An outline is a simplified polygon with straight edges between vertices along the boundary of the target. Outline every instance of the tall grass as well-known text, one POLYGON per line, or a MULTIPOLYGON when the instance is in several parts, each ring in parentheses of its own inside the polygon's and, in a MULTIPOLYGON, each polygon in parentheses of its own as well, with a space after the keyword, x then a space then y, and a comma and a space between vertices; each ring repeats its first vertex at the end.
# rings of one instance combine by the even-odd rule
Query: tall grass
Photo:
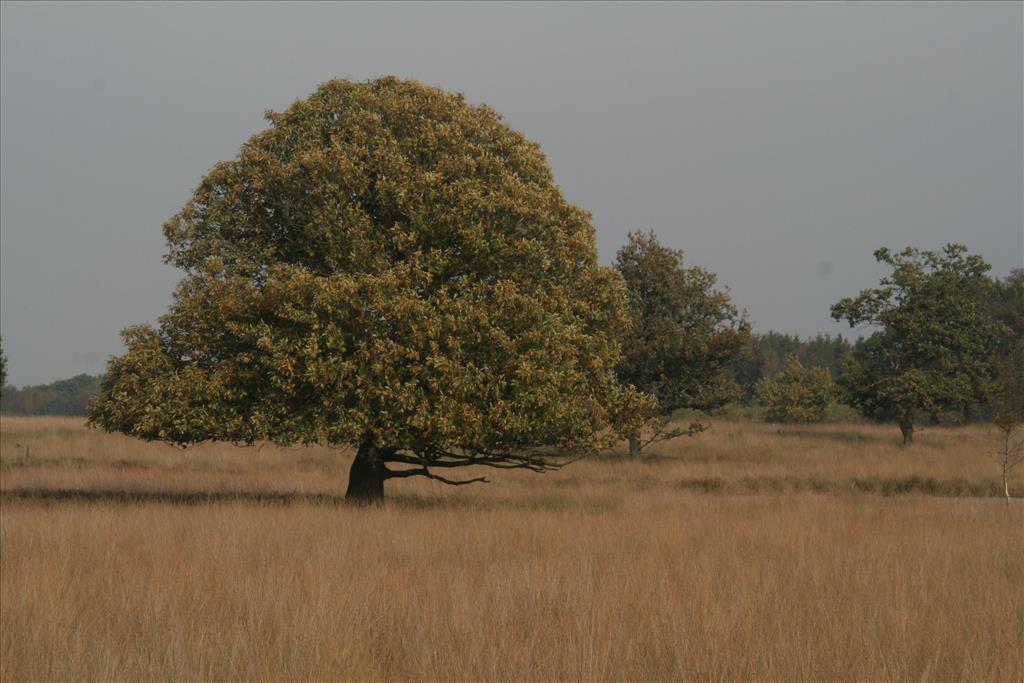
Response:
MULTIPOLYGON (((635 463, 618 452, 575 463, 560 473, 541 476, 526 472, 485 472, 495 484, 452 490, 442 484, 414 479, 388 481, 388 494, 441 495, 463 499, 548 495, 576 488, 616 493, 662 489, 733 493, 784 493, 793 492, 1001 496, 1001 473, 986 456, 997 435, 983 426, 923 429, 913 447, 902 448, 898 430, 887 426, 840 424, 780 428, 762 423, 722 421, 703 434, 656 445, 635 463)), ((287 492, 334 495, 343 492, 351 451, 319 447, 236 446, 210 443, 183 449, 88 429, 74 418, 3 417, 0 421, 0 491, 35 489, 198 492, 287 492)), ((1016 496, 1024 495, 1024 468, 1016 469, 1009 484, 1016 496)))
POLYGON ((578 463, 555 475, 502 473, 491 486, 452 490, 431 482, 400 481, 383 508, 353 509, 339 501, 348 453, 326 449, 240 449, 214 444, 184 451, 98 434, 68 420, 4 420, 0 424, 0 680, 669 680, 937 680, 1020 681, 1024 675, 1024 505, 991 499, 942 497, 918 488, 893 496, 838 484, 860 478, 985 482, 996 478, 978 445, 983 430, 928 430, 913 449, 898 448, 899 435, 871 427, 837 426, 784 432, 753 423, 719 424, 712 433, 668 447, 639 464, 607 458, 578 463), (744 480, 832 482, 827 496, 792 486, 754 494, 744 480), (680 482, 716 479, 723 483, 706 494, 680 482))

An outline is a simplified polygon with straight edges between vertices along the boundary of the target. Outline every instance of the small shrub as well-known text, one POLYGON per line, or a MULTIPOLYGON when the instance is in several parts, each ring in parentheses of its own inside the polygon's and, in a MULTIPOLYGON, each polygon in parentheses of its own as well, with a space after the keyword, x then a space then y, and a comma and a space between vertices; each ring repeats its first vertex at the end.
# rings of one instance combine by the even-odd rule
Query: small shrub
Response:
POLYGON ((825 418, 826 414, 836 395, 835 386, 827 370, 817 367, 804 367, 796 357, 790 356, 787 360, 784 370, 774 377, 762 379, 757 385, 756 391, 759 402, 766 407, 765 418, 768 422, 790 423, 822 422, 825 418))

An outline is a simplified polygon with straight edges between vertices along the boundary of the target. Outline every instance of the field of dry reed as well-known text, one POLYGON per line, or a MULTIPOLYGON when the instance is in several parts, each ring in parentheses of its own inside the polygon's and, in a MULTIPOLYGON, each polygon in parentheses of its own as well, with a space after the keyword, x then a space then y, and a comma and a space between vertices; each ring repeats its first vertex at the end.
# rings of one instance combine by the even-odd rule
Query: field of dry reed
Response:
MULTIPOLYGON (((559 473, 491 472, 494 483, 454 489, 429 481, 389 481, 389 504, 374 508, 349 508, 341 500, 350 453, 324 448, 235 447, 213 444, 182 450, 86 430, 78 419, 4 417, 0 422, 0 680, 9 681, 76 680, 704 680, 1021 681, 1024 669, 1024 504, 1003 502, 996 467, 984 457, 993 437, 982 427, 923 430, 913 448, 901 448, 896 428, 846 424, 781 429, 760 423, 720 421, 699 437, 664 444, 636 463, 615 455, 577 462, 559 473)), ((1024 478, 1018 471, 1010 486, 1020 496, 1024 478)))

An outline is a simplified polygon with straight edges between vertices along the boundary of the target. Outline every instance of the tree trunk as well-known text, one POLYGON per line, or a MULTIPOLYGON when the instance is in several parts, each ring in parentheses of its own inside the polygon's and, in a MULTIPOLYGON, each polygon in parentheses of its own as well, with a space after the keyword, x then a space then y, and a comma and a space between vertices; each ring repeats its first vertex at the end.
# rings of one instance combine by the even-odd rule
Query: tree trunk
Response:
POLYGON ((384 484, 387 474, 384 458, 384 454, 371 440, 361 443, 350 469, 346 499, 350 501, 365 504, 377 503, 383 501, 384 493, 384 484))
POLYGON ((628 436, 629 446, 629 453, 630 457, 639 457, 641 451, 640 438, 640 432, 631 432, 628 436))
POLYGON ((899 425, 903 438, 903 446, 910 445, 913 441, 914 429, 914 423, 910 421, 901 421, 899 425))
POLYGON ((1004 463, 1002 470, 1002 476, 1004 488, 1004 493, 1008 504, 1011 502, 1011 498, 1008 485, 1008 467, 1004 463))

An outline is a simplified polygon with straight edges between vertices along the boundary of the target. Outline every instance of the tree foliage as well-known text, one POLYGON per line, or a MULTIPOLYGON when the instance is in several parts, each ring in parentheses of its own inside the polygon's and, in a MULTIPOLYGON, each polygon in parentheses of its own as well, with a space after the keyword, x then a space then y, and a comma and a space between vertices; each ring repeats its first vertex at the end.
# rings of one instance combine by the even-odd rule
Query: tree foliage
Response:
POLYGON ((1024 345, 1024 269, 1013 269, 1006 278, 994 279, 991 296, 991 307, 992 317, 996 325, 996 338, 993 348, 994 354, 998 357, 1009 357, 1024 345))
POLYGON ((796 356, 790 356, 781 372, 771 377, 764 378, 758 382, 756 391, 758 402, 766 407, 766 419, 771 422, 788 423, 804 423, 819 422, 824 419, 828 408, 835 399, 836 389, 830 373, 822 367, 805 367, 796 356))
MULTIPOLYGON (((727 292, 715 289, 716 276, 703 268, 684 265, 684 252, 661 245, 653 232, 630 232, 627 243, 618 252, 615 264, 628 289, 633 321, 623 339, 623 360, 619 368, 619 377, 657 400, 649 417, 654 421, 653 438, 677 436, 679 431, 664 431, 666 416, 681 408, 704 411, 713 410, 738 397, 739 390, 727 370, 742 354, 750 334, 749 323, 733 304, 727 292)), ((644 444, 634 434, 631 451, 644 444)), ((699 431, 699 426, 694 424, 688 432, 699 431)))
POLYGON ((912 440, 915 423, 944 409, 962 410, 968 403, 984 403, 990 370, 989 358, 998 331, 989 312, 991 281, 987 274, 989 266, 980 256, 968 254, 965 245, 949 244, 940 253, 909 248, 895 253, 883 248, 875 252, 876 259, 892 268, 892 273, 881 280, 878 288, 863 290, 857 297, 845 298, 832 307, 832 317, 847 320, 852 327, 862 325, 882 328, 856 347, 841 381, 848 402, 869 419, 899 424, 906 443, 912 440))
POLYGON ((124 331, 127 353, 111 361, 102 393, 91 406, 90 421, 106 429, 183 444, 210 439, 250 442, 351 444, 359 449, 350 477, 349 496, 379 499, 386 478, 420 475, 454 483, 435 470, 471 464, 543 470, 558 464, 548 453, 594 449, 607 442, 610 428, 627 423, 644 409, 642 396, 621 386, 614 375, 621 355, 613 331, 629 325, 625 291, 615 271, 598 265, 590 215, 563 199, 539 146, 506 125, 495 111, 412 81, 385 78, 362 83, 335 79, 281 113, 268 112, 269 128, 248 140, 235 159, 215 165, 181 211, 164 225, 169 262, 186 272, 157 327, 137 326, 124 331))

